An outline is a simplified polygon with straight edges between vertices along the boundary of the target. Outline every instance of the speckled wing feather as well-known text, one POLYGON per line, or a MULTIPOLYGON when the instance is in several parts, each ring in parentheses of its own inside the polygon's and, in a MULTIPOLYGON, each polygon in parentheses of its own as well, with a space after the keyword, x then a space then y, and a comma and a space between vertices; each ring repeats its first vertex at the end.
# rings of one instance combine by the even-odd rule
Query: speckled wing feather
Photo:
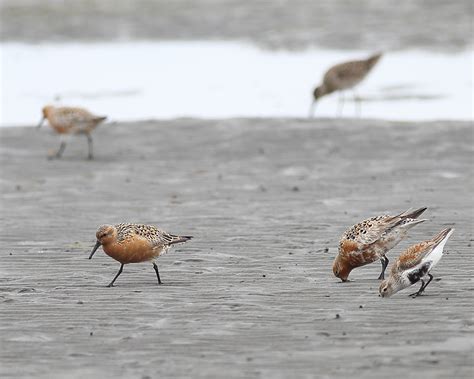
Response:
POLYGON ((362 245, 369 245, 375 242, 385 233, 392 223, 388 221, 392 219, 392 217, 388 215, 383 215, 381 216, 377 216, 363 221, 355 225, 345 232, 341 240, 349 240, 362 245))
POLYGON ((117 238, 119 242, 126 240, 134 235, 137 235, 144 238, 155 246, 168 246, 180 242, 184 242, 191 237, 183 237, 170 234, 151 225, 137 224, 119 224, 115 226, 118 234, 117 238))
POLYGON ((344 234, 341 241, 348 240, 364 246, 372 244, 396 227, 410 222, 426 210, 426 208, 420 208, 415 210, 410 209, 395 216, 383 215, 370 218, 355 225, 344 234))
POLYGON ((95 116, 88 112, 82 109, 69 108, 63 107, 65 108, 56 108, 54 116, 59 123, 66 125, 74 125, 79 126, 79 125, 88 123, 94 120, 95 116))

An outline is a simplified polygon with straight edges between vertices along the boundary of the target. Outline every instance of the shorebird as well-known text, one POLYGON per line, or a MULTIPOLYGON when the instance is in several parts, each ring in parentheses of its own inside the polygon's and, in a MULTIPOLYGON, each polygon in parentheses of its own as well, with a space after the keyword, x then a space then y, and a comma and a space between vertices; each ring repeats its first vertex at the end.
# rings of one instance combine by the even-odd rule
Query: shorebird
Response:
POLYGON ((333 274, 345 282, 353 269, 369 264, 379 259, 382 264, 382 271, 378 279, 384 279, 384 273, 389 261, 385 255, 391 249, 397 245, 401 240, 405 238, 409 229, 416 225, 425 221, 425 219, 417 219, 427 208, 426 207, 413 210, 408 210, 400 214, 394 216, 382 215, 365 220, 355 225, 345 232, 340 241, 338 254, 335 259, 333 265, 333 274))
POLYGON ((99 227, 96 233, 97 241, 89 257, 90 260, 101 245, 104 252, 112 258, 121 263, 120 269, 112 281, 107 287, 113 287, 114 283, 121 273, 125 264, 152 261, 158 280, 158 284, 162 284, 157 265, 155 261, 159 256, 167 252, 172 245, 185 242, 192 238, 191 236, 179 236, 170 234, 153 226, 140 224, 123 223, 115 225, 103 225, 99 227))
MULTIPOLYGON (((315 88, 313 95, 313 100, 310 109, 309 118, 313 116, 315 106, 317 101, 322 97, 331 93, 338 91, 340 92, 338 114, 342 112, 342 108, 344 104, 344 96, 342 91, 353 88, 364 79, 379 60, 383 54, 378 53, 364 60, 351 61, 335 65, 328 70, 324 75, 322 84, 315 88)), ((360 115, 360 104, 358 103, 358 99, 354 91, 354 100, 356 104, 358 104, 357 110, 360 115)))
POLYGON ((391 267, 389 278, 380 284, 379 292, 382 297, 390 297, 395 293, 408 287, 416 283, 421 280, 422 285, 418 291, 408 296, 416 297, 422 294, 434 277, 429 273, 441 259, 446 242, 454 231, 451 227, 443 230, 437 235, 430 240, 421 242, 410 247, 401 254, 391 267))
POLYGON ((61 137, 61 143, 57 152, 49 158, 60 158, 65 148, 67 136, 75 134, 82 134, 86 136, 88 143, 88 158, 93 160, 93 143, 91 133, 95 128, 107 118, 106 116, 97 116, 82 108, 72 107, 57 107, 49 105, 42 108, 43 117, 37 127, 40 128, 45 120, 48 120, 50 125, 61 137))

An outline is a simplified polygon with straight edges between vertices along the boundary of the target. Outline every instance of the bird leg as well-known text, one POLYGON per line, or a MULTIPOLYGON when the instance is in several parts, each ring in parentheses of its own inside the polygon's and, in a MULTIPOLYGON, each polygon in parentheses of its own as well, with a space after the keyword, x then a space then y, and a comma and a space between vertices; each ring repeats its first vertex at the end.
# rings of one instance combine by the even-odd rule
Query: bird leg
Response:
POLYGON ((48 158, 50 159, 55 158, 60 159, 64 151, 66 144, 66 142, 65 141, 61 141, 60 146, 58 150, 53 156, 49 156, 48 158))
POLYGON ((384 257, 381 257, 382 271, 378 278, 378 280, 383 280, 384 278, 384 273, 388 265, 389 261, 387 257, 383 256, 384 257))
POLYGON ((158 268, 158 267, 155 262, 153 262, 153 266, 157 276, 158 282, 158 284, 162 284, 159 273, 158 268))
POLYGON ((92 136, 88 133, 86 133, 86 135, 88 143, 88 159, 91 160, 93 159, 93 143, 92 136))
POLYGON ((353 91, 354 100, 355 106, 356 115, 359 119, 361 116, 361 106, 360 99, 355 91, 353 91))
POLYGON ((121 264, 121 266, 118 272, 114 278, 109 285, 106 286, 108 287, 113 287, 114 285, 114 283, 119 276, 122 272, 124 264, 121 264))
POLYGON ((429 275, 428 273, 429 279, 426 283, 422 280, 422 285, 419 290, 415 293, 408 295, 414 298, 421 295, 424 291, 430 282, 432 281, 433 277, 430 273, 429 275))
POLYGON ((342 116, 342 111, 344 106, 345 98, 344 93, 343 91, 339 91, 338 107, 337 112, 337 116, 340 117, 342 116))

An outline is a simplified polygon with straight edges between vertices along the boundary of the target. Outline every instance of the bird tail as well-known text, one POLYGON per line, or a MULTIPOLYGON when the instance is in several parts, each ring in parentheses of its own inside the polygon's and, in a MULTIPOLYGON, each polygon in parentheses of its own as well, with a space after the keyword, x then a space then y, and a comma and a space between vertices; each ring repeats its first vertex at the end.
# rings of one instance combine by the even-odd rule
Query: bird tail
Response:
POLYGON ((94 121, 98 123, 100 123, 106 120, 107 118, 107 116, 96 116, 98 117, 94 117, 94 121))
POLYGON ((382 56, 382 53, 377 53, 367 59, 366 61, 369 69, 373 68, 375 66, 382 56))
POLYGON ((425 210, 426 212, 427 207, 424 207, 420 208, 413 210, 411 208, 403 212, 399 215, 396 217, 406 218, 410 218, 415 219, 419 217, 425 210))
POLYGON ((390 230, 396 227, 400 227, 405 229, 409 229, 416 225, 421 223, 427 221, 426 219, 417 219, 428 207, 419 208, 414 210, 410 209, 397 215, 392 217, 388 222, 391 223, 390 230))
POLYGON ((440 244, 444 241, 444 244, 454 231, 454 228, 447 228, 443 230, 431 240, 435 243, 435 247, 436 246, 440 244))
POLYGON ((193 238, 193 236, 179 236, 174 235, 170 236, 173 238, 169 243, 169 245, 177 244, 186 242, 187 241, 193 238))

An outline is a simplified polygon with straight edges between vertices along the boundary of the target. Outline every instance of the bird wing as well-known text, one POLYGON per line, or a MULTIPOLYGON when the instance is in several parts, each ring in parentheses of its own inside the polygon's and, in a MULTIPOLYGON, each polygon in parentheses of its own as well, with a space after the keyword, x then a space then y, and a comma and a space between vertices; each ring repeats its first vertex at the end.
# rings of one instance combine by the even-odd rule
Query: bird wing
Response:
POLYGON ((58 108, 55 113, 55 117, 61 124, 72 125, 77 126, 82 124, 86 124, 90 122, 94 119, 94 116, 87 111, 82 109, 70 108, 58 108))
POLYGON ((401 254, 397 261, 397 268, 401 271, 412 269, 424 263, 428 260, 435 264, 439 261, 443 253, 444 246, 447 240, 454 231, 451 227, 443 230, 437 235, 430 240, 421 242, 410 247, 401 254))
POLYGON ((422 262, 423 258, 429 254, 432 251, 433 245, 432 241, 425 241, 414 245, 405 250, 400 256, 397 261, 397 268, 400 272, 408 270, 415 268, 422 262))
POLYGON ((339 64, 333 67, 328 70, 324 77, 324 83, 330 87, 332 87, 335 89, 341 89, 350 88, 360 82, 365 76, 365 68, 362 61, 352 61, 339 64))
POLYGON ((159 247, 172 245, 172 244, 186 241, 186 240, 190 238, 173 235, 154 226, 150 225, 134 224, 134 230, 135 234, 145 238, 155 247, 159 247))
POLYGON ((344 233, 342 240, 349 240, 354 242, 360 245, 366 246, 371 244, 375 242, 385 233, 392 223, 387 221, 392 218, 386 214, 382 216, 372 217, 372 218, 365 220, 355 225, 344 233))
POLYGON ((415 210, 410 209, 395 216, 383 215, 370 218, 355 225, 345 233, 341 241, 348 240, 362 246, 362 250, 369 245, 378 241, 383 236, 394 228, 412 219, 417 217, 427 209, 425 208, 420 208, 415 210))

